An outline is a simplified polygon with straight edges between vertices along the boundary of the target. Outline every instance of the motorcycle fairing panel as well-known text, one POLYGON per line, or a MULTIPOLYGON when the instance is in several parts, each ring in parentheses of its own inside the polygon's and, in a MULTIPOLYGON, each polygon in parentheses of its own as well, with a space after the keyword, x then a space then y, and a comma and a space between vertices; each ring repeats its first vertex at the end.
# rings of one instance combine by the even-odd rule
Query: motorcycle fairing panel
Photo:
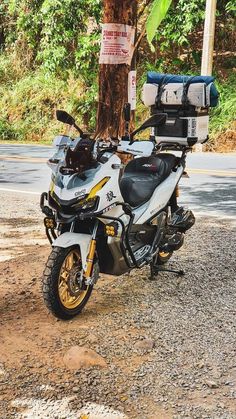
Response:
MULTIPOLYGON (((119 157, 111 153, 106 153, 106 162, 102 164, 100 163, 96 168, 86 171, 83 176, 76 174, 71 176, 63 177, 54 174, 50 194, 62 205, 71 207, 71 203, 79 202, 89 195, 94 188, 104 179, 106 180, 100 189, 98 188, 96 192, 96 196, 99 200, 96 211, 98 213, 103 210, 108 217, 120 218, 127 227, 129 218, 118 203, 125 203, 124 194, 127 198, 127 192, 124 187, 126 186, 126 177, 128 173, 128 182, 132 181, 132 175, 136 183, 136 176, 140 176, 141 180, 139 187, 142 191, 143 199, 145 202, 133 209, 134 219, 134 225, 141 226, 147 223, 152 219, 156 217, 158 213, 166 207, 184 170, 183 165, 178 163, 178 158, 172 154, 163 153, 153 159, 153 157, 147 157, 135 159, 128 164, 123 175, 120 180, 120 166, 121 162, 119 157), (144 189, 147 181, 151 188, 148 192, 144 189), (121 192, 123 188, 123 196, 121 192)), ((92 234, 70 233, 66 232, 61 235, 53 243, 53 247, 68 247, 76 244, 80 246, 83 266, 86 270, 86 260, 88 252, 89 244, 92 238, 92 234)), ((116 275, 120 275, 129 270, 129 268, 125 262, 120 247, 120 238, 114 238, 108 237, 107 244, 115 262, 112 268, 108 273, 116 275)), ((108 224, 110 220, 97 217, 104 224, 108 224)), ((128 190, 129 195, 132 190, 128 190)), ((140 245, 141 248, 145 246, 140 245)))
POLYGON ((108 208, 108 214, 117 217, 122 215, 122 209, 119 207, 109 209, 109 207, 117 202, 128 202, 134 208, 135 220, 138 224, 145 222, 154 214, 162 208, 166 206, 184 170, 182 165, 178 166, 177 159, 174 155, 162 153, 154 159, 157 163, 153 171, 153 158, 151 157, 147 158, 142 162, 140 158, 134 160, 128 164, 124 173, 120 180, 120 168, 121 161, 117 155, 106 153, 107 162, 85 172, 85 178, 75 173, 71 176, 54 175, 50 190, 51 195, 63 205, 70 207, 73 203, 89 195, 92 189, 96 187, 104 178, 106 181, 100 190, 96 191, 96 197, 100 198, 96 211, 98 212, 108 208), (131 167, 138 163, 141 167, 131 169, 131 167), (161 173, 159 167, 164 162, 167 167, 161 168, 161 173), (133 194, 134 198, 129 202, 129 196, 133 194), (142 196, 137 199, 137 192, 142 196), (167 159, 172 161, 166 163, 167 159), (131 190, 133 185, 134 191, 131 190), (175 171, 172 170, 176 167, 175 171))

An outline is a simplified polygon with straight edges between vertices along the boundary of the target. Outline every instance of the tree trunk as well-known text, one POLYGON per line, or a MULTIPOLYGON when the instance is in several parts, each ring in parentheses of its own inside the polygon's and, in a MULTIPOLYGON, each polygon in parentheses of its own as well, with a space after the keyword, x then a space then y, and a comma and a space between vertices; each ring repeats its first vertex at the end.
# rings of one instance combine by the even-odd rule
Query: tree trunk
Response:
MULTIPOLYGON (((96 135, 105 139, 109 137, 117 137, 122 136, 124 132, 123 109, 124 104, 128 101, 128 75, 130 70, 130 66, 126 64, 113 65, 109 64, 101 64, 99 72, 99 101, 97 115, 97 124, 96 135)), ((114 23, 127 24, 131 26, 136 26, 137 12, 137 0, 104 0, 104 14, 103 23, 114 23)))

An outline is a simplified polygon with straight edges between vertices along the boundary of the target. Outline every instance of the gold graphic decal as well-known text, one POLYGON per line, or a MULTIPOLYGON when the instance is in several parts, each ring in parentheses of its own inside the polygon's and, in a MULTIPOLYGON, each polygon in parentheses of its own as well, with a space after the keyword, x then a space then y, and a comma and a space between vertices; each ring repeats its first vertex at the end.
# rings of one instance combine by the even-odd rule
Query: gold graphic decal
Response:
POLYGON ((96 196, 97 192, 101 190, 110 179, 110 177, 106 177, 101 181, 97 184, 97 185, 93 187, 89 194, 87 199, 94 198, 96 196))

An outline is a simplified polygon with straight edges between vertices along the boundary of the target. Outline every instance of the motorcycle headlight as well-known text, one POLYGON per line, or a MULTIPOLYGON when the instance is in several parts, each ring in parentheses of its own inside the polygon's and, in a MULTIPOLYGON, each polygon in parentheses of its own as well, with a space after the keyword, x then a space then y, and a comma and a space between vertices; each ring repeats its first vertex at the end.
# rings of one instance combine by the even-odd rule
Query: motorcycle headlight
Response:
POLYGON ((95 211, 98 207, 99 202, 99 198, 97 194, 105 185, 110 179, 110 177, 106 177, 92 188, 90 192, 86 195, 80 196, 69 201, 63 201, 55 194, 54 189, 54 184, 53 182, 49 194, 49 204, 53 209, 61 211, 66 214, 72 214, 78 211, 82 211, 91 210, 95 211))
POLYGON ((72 206, 78 210, 89 210, 87 209, 93 210, 98 207, 99 198, 96 194, 103 188, 110 179, 110 177, 105 177, 105 178, 101 180, 98 184, 93 187, 88 195, 82 198, 76 203, 72 206))
POLYGON ((72 206, 74 208, 77 210, 84 210, 93 209, 98 206, 97 205, 99 198, 95 196, 96 197, 90 198, 89 199, 89 195, 85 198, 81 199, 72 206))

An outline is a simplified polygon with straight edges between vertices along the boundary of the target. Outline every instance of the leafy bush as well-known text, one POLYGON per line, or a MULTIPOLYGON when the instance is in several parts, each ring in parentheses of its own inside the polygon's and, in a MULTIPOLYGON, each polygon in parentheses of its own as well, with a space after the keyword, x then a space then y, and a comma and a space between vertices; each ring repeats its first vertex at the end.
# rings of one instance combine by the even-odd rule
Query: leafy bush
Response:
POLYGON ((222 83, 218 83, 218 89, 220 93, 220 102, 219 106, 212 111, 211 122, 211 133, 213 138, 221 132, 226 130, 232 126, 232 122, 236 120, 236 73, 232 73, 229 79, 222 83))
POLYGON ((94 57, 97 55, 99 47, 98 42, 98 22, 100 21, 101 9, 101 5, 100 0, 80 0, 79 5, 77 0, 4 0, 4 5, 0 6, 0 13, 2 13, 2 20, 6 23, 4 35, 4 46, 12 49, 21 58, 24 63, 32 68, 41 64, 48 72, 56 72, 61 75, 67 76, 67 71, 72 71, 87 76, 88 69, 92 70, 94 66, 94 57), (84 59, 83 65, 80 66, 81 51, 84 59))
POLYGON ((17 140, 18 138, 17 132, 16 132, 12 126, 7 120, 1 119, 0 120, 0 140, 8 140, 6 141, 13 140, 17 140))
POLYGON ((0 134, 0 139, 16 139, 20 141, 50 141, 51 137, 61 129, 64 129, 62 125, 55 120, 55 110, 59 108, 65 109, 77 116, 78 123, 83 124, 82 111, 78 116, 78 109, 83 109, 83 97, 81 94, 85 89, 82 81, 74 78, 73 74, 69 75, 67 80, 60 79, 54 75, 49 75, 42 70, 28 73, 23 77, 12 84, 7 81, 0 85, 0 93, 1 97, 0 102, 0 119, 1 123, 0 134))

